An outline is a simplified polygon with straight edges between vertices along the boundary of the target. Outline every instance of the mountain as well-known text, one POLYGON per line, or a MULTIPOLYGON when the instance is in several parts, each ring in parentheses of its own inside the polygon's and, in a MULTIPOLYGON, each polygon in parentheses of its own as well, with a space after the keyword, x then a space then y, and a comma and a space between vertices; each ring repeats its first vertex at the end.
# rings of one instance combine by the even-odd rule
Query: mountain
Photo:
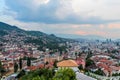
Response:
POLYGON ((0 23, 0 30, 12 31, 13 30, 17 30, 20 29, 15 26, 12 26, 8 24, 1 22, 0 23))
POLYGON ((8 24, 1 22, 0 23, 0 36, 3 36, 8 34, 12 32, 13 31, 20 32, 24 32, 24 30, 17 28, 19 27, 13 26, 12 26, 8 24))
POLYGON ((49 34, 51 35, 38 31, 28 31, 21 29, 16 26, 12 26, 8 24, 1 22, 0 23, 0 40, 4 42, 7 42, 13 44, 20 44, 20 45, 24 43, 25 44, 34 44, 39 46, 39 49, 43 49, 45 47, 51 49, 56 49, 58 48, 60 43, 72 42, 75 40, 63 38, 58 37, 53 34, 49 34))

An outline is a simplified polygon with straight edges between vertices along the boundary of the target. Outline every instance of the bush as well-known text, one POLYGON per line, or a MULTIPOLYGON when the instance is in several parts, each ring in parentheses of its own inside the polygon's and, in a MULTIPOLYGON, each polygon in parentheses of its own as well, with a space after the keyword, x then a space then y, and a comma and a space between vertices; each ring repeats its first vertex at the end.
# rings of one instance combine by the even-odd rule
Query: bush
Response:
POLYGON ((20 72, 17 76, 16 78, 19 78, 25 75, 25 71, 23 70, 21 71, 20 72))
POLYGON ((37 69, 39 70, 29 72, 26 76, 25 74, 22 78, 19 79, 22 80, 76 80, 76 76, 75 72, 71 69, 63 69, 57 70, 59 71, 54 74, 54 71, 53 70, 45 69, 37 69))

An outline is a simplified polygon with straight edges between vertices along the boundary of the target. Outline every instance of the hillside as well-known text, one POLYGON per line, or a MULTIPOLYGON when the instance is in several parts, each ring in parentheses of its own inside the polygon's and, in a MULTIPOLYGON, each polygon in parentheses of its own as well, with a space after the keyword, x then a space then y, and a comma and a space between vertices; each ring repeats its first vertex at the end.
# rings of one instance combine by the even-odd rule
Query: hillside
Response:
POLYGON ((20 29, 15 26, 12 26, 8 24, 1 22, 0 23, 0 30, 7 30, 8 31, 17 30, 20 29))
POLYGON ((68 42, 73 41, 75 40, 68 39, 57 37, 53 34, 48 35, 48 34, 38 31, 26 31, 19 28, 15 26, 12 26, 8 24, 1 22, 0 23, 0 40, 4 42, 7 42, 19 44, 21 45, 22 43, 29 44, 34 44, 39 46, 39 49, 43 50, 42 49, 44 48, 57 49, 59 46, 58 47, 59 43, 64 43, 68 41, 68 42))

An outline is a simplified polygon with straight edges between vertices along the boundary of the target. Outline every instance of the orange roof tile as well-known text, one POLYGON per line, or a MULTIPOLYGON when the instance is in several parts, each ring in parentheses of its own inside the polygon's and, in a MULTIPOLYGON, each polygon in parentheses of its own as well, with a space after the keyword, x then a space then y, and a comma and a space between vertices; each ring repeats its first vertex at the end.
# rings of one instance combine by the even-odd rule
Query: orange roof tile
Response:
POLYGON ((57 65, 59 67, 78 67, 78 64, 73 60, 63 60, 65 61, 58 62, 57 65))

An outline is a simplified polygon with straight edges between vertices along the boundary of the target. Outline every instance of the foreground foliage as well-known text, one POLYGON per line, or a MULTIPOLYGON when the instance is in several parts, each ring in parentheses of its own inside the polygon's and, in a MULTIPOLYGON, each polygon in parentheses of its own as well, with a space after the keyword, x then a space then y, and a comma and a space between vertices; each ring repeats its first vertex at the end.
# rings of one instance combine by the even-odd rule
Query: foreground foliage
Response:
POLYGON ((44 69, 37 69, 39 70, 29 72, 29 73, 21 78, 19 79, 22 80, 76 80, 76 76, 73 70, 71 69, 62 69, 58 70, 55 74, 54 70, 44 69))

